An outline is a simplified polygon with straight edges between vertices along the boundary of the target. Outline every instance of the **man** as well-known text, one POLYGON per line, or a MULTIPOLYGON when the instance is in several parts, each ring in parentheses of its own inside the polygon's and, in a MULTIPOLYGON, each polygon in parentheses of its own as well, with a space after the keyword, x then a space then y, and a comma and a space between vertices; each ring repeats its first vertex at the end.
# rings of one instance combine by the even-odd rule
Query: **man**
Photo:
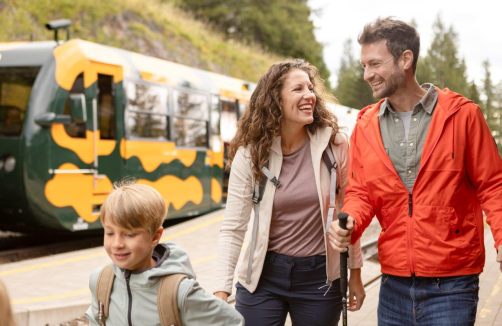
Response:
POLYGON ((361 110, 351 138, 351 161, 349 169, 349 182, 343 209, 349 214, 348 231, 341 230, 336 222, 331 225, 330 235, 335 249, 342 252, 359 238, 375 214, 383 228, 378 242, 382 276, 378 312, 379 325, 474 325, 478 299, 479 275, 483 269, 485 259, 484 246, 484 230, 482 210, 485 212, 498 249, 497 261, 502 264, 502 161, 480 109, 475 103, 447 89, 441 90, 430 84, 419 85, 415 77, 420 44, 419 35, 412 26, 391 18, 379 19, 365 26, 358 40, 361 45, 361 63, 364 70, 364 78, 372 87, 374 97, 382 100, 361 110))

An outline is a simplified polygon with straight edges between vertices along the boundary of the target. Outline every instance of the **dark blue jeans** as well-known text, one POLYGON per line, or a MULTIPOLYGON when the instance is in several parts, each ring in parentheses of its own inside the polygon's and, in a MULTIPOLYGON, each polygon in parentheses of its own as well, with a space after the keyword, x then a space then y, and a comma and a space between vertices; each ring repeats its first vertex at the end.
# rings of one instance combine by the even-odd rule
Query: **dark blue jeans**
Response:
POLYGON ((446 326, 461 326, 474 325, 478 301, 479 281, 478 275, 473 275, 435 278, 423 277, 401 277, 382 274, 378 308, 378 326, 394 325, 399 326, 407 325, 446 326))
POLYGON ((264 267, 256 291, 252 294, 237 282, 236 309, 244 317, 246 326, 283 326, 289 311, 293 326, 336 326, 340 317, 342 297, 339 279, 333 282, 331 288, 321 286, 326 285, 326 261, 325 256, 315 256, 303 258, 296 258, 269 252, 266 257, 264 267))

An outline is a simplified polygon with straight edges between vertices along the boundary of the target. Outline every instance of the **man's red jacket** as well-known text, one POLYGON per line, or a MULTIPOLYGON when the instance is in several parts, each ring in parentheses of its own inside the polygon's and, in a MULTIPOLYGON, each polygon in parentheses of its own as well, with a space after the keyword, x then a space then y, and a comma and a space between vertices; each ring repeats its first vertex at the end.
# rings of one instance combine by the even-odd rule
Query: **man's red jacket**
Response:
POLYGON ((502 161, 480 108, 471 101, 447 89, 438 90, 439 95, 422 153, 420 168, 411 194, 403 184, 384 148, 380 134, 378 114, 381 102, 365 108, 359 113, 356 126, 351 137, 351 161, 349 169, 349 180, 343 210, 355 219, 356 223, 352 237, 352 244, 359 238, 375 214, 383 228, 378 241, 379 257, 383 273, 400 276, 412 275, 434 277, 477 274, 482 272, 485 260, 484 245, 484 228, 482 210, 485 212, 495 240, 495 248, 502 244, 502 161))

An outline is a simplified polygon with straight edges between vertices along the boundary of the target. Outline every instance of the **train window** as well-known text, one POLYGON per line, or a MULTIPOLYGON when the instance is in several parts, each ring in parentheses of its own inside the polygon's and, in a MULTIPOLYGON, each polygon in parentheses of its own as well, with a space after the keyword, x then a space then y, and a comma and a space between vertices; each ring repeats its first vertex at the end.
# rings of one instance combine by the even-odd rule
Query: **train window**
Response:
POLYGON ((238 118, 237 114, 237 102, 234 100, 222 100, 221 117, 221 127, 222 125, 221 133, 223 142, 230 143, 235 134, 237 130, 237 122, 238 118))
POLYGON ((207 96, 202 94, 191 93, 180 91, 175 91, 175 104, 176 102, 174 113, 177 116, 181 116, 189 118, 193 118, 205 120, 209 120, 209 114, 207 96))
MULTIPOLYGON (((78 75, 69 93, 65 104, 64 113, 66 115, 70 115, 70 101, 69 103, 70 94, 84 94, 85 92, 83 72, 79 75, 78 75)), ((86 122, 74 122, 70 125, 64 125, 65 129, 68 135, 75 138, 86 138, 86 122)))
POLYGON ((208 96, 204 94, 200 94, 182 91, 180 90, 174 90, 174 113, 175 117, 173 119, 173 139, 177 146, 186 147, 209 147, 209 111, 208 96))
POLYGON ((0 137, 15 137, 21 135, 25 114, 33 84, 40 68, 38 67, 0 67, 0 137))
POLYGON ((153 138, 156 140, 167 141, 168 129, 167 117, 165 115, 151 114, 131 111, 126 112, 126 131, 129 138, 153 138))
POLYGON ((151 85, 131 83, 127 83, 128 110, 133 111, 138 111, 148 113, 164 114, 167 115, 168 89, 163 87, 151 85))
POLYGON ((115 104, 113 90, 114 85, 113 76, 98 74, 98 119, 100 134, 100 139, 115 139, 116 128, 115 117, 115 104))
POLYGON ((164 87, 129 82, 126 87, 128 107, 127 105, 125 126, 126 128, 126 134, 128 138, 147 138, 162 141, 167 141, 169 133, 168 112, 168 89, 164 87))
POLYGON ((211 131, 212 135, 220 135, 220 101, 218 97, 216 96, 212 96, 211 99, 211 131))
POLYGON ((183 147, 208 147, 208 141, 207 122, 205 121, 189 119, 179 118, 175 117, 173 120, 174 136, 175 145, 183 147))

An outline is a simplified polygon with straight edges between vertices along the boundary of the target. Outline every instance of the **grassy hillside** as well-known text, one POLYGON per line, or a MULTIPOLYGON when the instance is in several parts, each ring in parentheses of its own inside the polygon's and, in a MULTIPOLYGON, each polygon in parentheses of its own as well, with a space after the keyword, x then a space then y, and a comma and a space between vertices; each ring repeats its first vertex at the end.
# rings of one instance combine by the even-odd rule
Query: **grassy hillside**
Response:
MULTIPOLYGON (((277 56, 266 53, 257 47, 226 40, 222 34, 215 31, 209 24, 195 20, 191 15, 174 6, 170 0, 0 0, 0 42, 15 41, 36 41, 53 39, 53 32, 45 29, 45 23, 53 19, 68 18, 72 20, 71 37, 77 38, 121 48, 169 60, 191 66, 256 82, 261 74, 275 61, 280 60, 277 56)), ((63 31, 60 37, 67 37, 63 31)))

